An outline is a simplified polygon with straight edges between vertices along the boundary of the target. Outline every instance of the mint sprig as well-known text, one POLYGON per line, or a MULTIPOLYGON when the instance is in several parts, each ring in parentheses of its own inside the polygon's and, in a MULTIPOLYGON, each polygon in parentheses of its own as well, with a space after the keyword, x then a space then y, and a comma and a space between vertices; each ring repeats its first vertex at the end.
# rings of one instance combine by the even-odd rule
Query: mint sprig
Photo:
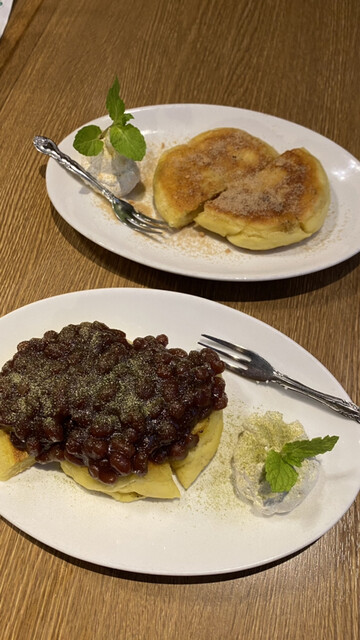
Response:
POLYGON ((139 129, 133 125, 129 124, 129 120, 133 119, 133 115, 125 112, 125 105, 119 94, 120 88, 117 76, 109 90, 106 99, 106 108, 113 123, 104 130, 95 125, 88 125, 79 130, 76 135, 73 144, 74 148, 83 155, 88 156, 96 156, 103 150, 104 144, 104 139, 107 133, 111 144, 118 153, 136 161, 142 160, 146 152, 146 143, 144 138, 139 129))
POLYGON ((298 478, 298 473, 294 467, 301 467, 302 463, 306 458, 310 458, 332 450, 338 440, 338 436, 325 436, 324 438, 318 437, 311 440, 300 440, 291 442, 284 445, 280 452, 274 450, 270 450, 267 455, 265 462, 265 476, 270 485, 273 492, 287 492, 294 486, 298 478))

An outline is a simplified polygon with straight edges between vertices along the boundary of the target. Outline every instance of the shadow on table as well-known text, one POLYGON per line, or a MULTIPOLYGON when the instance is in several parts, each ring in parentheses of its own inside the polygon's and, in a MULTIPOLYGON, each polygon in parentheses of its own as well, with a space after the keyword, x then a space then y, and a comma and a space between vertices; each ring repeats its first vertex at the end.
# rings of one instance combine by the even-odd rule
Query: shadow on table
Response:
POLYGON ((341 279, 360 265, 360 253, 338 264, 314 273, 296 277, 265 281, 237 282, 232 282, 203 279, 175 274, 149 267, 119 256, 89 240, 76 231, 62 219, 53 206, 49 204, 54 222, 66 241, 84 256, 102 268, 127 280, 132 284, 149 288, 176 291, 206 298, 210 300, 232 302, 246 302, 286 298, 299 295, 325 287, 341 279))

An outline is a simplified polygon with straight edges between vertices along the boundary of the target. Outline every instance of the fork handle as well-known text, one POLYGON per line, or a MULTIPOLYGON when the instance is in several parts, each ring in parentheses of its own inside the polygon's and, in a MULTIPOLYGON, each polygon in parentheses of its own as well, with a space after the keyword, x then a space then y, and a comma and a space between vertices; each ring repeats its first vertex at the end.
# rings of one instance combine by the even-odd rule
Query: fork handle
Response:
POLYGON ((41 136, 34 136, 33 143, 36 149, 40 152, 51 157, 67 170, 79 177, 86 183, 92 187, 95 191, 99 192, 113 204, 115 197, 109 190, 96 180, 96 178, 89 173, 74 160, 60 150, 57 146, 51 139, 41 136))
POLYGON ((335 411, 349 418, 355 419, 356 421, 360 422, 360 407, 350 401, 346 401, 338 397, 332 396, 309 387, 281 373, 276 371, 271 379, 271 381, 279 384, 287 389, 295 391, 307 396, 324 404, 335 411))

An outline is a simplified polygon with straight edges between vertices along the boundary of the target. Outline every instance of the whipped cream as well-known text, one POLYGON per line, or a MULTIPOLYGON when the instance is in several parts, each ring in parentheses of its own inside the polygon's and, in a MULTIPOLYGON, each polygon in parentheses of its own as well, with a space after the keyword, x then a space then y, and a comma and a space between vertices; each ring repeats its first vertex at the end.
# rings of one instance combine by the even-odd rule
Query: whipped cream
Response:
POLYGON ((140 180, 140 172, 136 162, 118 153, 111 144, 107 136, 105 136, 103 150, 96 156, 81 156, 81 165, 98 180, 103 185, 109 189, 116 196, 121 197, 133 190, 140 180))
POLYGON ((277 513, 285 513, 291 511, 301 503, 313 488, 318 478, 319 470, 319 462, 314 458, 304 459, 301 467, 297 468, 298 476, 296 484, 287 492, 273 492, 265 478, 264 469, 265 460, 269 449, 280 451, 285 444, 297 440, 303 440, 308 438, 300 422, 296 421, 288 424, 284 422, 282 414, 274 411, 270 411, 264 414, 253 414, 247 418, 239 437, 232 460, 232 478, 236 494, 241 498, 252 503, 255 512, 264 515, 271 515, 277 513))

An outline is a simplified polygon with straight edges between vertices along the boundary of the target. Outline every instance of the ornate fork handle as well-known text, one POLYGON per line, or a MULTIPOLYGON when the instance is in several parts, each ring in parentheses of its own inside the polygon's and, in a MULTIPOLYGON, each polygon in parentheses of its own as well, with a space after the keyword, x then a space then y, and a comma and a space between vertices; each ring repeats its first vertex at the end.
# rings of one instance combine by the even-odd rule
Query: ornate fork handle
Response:
POLYGON ((332 409, 343 415, 354 419, 360 423, 360 407, 350 401, 346 401, 340 398, 332 396, 309 387, 277 371, 276 370, 270 380, 279 384, 288 389, 299 392, 320 402, 332 409))
POLYGON ((120 203, 121 201, 114 196, 108 189, 101 184, 89 173, 74 160, 61 151, 51 139, 40 136, 35 136, 33 142, 36 149, 40 152, 51 157, 70 172, 81 178, 84 182, 89 184, 92 188, 99 192, 113 204, 115 200, 120 203))

